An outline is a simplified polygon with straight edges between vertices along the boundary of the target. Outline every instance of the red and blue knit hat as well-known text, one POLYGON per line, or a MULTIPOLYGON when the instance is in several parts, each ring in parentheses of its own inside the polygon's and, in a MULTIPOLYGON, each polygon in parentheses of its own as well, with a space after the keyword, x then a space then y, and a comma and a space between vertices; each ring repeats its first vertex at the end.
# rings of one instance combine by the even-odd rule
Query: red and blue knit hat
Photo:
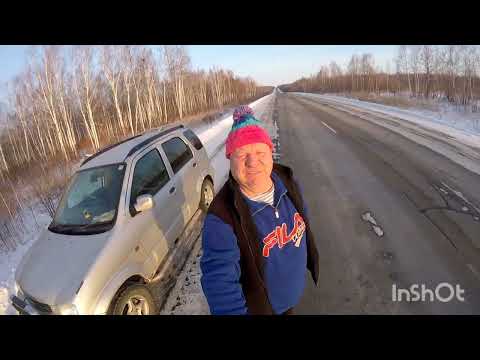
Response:
POLYGON ((231 155, 237 148, 254 143, 266 143, 273 151, 273 143, 268 133, 262 126, 260 121, 253 116, 253 110, 249 107, 244 105, 235 109, 233 116, 234 121, 226 142, 226 157, 229 159, 231 155))

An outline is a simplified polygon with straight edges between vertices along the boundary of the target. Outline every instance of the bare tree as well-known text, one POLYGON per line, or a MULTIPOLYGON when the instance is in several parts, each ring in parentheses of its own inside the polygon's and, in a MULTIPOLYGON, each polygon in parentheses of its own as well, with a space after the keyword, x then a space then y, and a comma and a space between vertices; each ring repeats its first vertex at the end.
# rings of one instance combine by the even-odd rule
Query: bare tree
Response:
POLYGON ((169 78, 173 85, 175 102, 180 119, 184 117, 185 101, 184 78, 186 73, 190 66, 190 59, 186 51, 185 46, 164 46, 164 56, 169 78))
POLYGON ((406 74, 407 76, 408 85, 409 93, 412 93, 412 90, 410 78, 409 60, 408 53, 408 49, 406 45, 402 45, 400 46, 399 46, 396 60, 397 64, 397 72, 401 74, 406 74))
POLYGON ((121 68, 121 57, 120 48, 115 46, 103 46, 101 52, 101 62, 104 75, 109 85, 114 104, 116 117, 119 125, 121 135, 124 136, 127 134, 127 127, 125 123, 119 97, 120 85, 122 73, 121 68))
POLYGON ((420 60, 423 67, 424 75, 424 97, 429 99, 431 88, 431 77, 434 64, 434 51, 433 46, 429 45, 423 45, 420 50, 420 60))
POLYGON ((420 50, 421 50, 419 46, 414 45, 409 47, 410 49, 409 58, 410 70, 413 74, 414 78, 415 89, 414 94, 415 98, 420 92, 420 50))
POLYGON ((397 92, 406 91, 413 97, 437 98, 444 97, 449 101, 456 104, 461 104, 477 112, 480 95, 480 80, 479 76, 480 62, 480 48, 476 46, 446 46, 418 45, 414 46, 400 45, 394 60, 396 67, 396 76, 391 76, 388 62, 385 71, 375 65, 375 60, 371 54, 354 55, 350 58, 345 71, 339 66, 331 62, 330 66, 321 65, 319 72, 308 77, 303 77, 290 84, 280 86, 284 91, 347 92, 365 91, 369 92, 392 91, 396 94, 397 92))
POLYGON ((74 83, 78 98, 78 104, 90 142, 94 151, 99 149, 100 145, 97 128, 94 118, 93 111, 94 101, 97 89, 93 80, 92 60, 93 56, 93 48, 88 46, 78 46, 73 48, 75 62, 74 83))
POLYGON ((348 65, 348 72, 350 73, 351 79, 351 90, 354 91, 358 90, 358 84, 359 64, 359 60, 357 56, 353 54, 348 65))

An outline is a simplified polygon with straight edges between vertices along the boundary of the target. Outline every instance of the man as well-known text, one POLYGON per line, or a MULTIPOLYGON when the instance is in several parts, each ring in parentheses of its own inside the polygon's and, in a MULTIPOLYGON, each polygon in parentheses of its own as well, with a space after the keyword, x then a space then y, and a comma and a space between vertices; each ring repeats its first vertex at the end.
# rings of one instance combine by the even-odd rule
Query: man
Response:
POLYGON ((205 219, 202 237, 203 255, 200 263, 202 272, 201 284, 212 314, 293 314, 293 308, 299 301, 304 290, 306 268, 310 270, 315 283, 318 283, 318 255, 313 235, 310 229, 303 197, 290 168, 273 163, 272 151, 273 145, 269 135, 261 126, 261 122, 254 117, 252 109, 247 106, 241 106, 235 110, 233 116, 234 122, 226 142, 226 156, 230 161, 230 170, 229 179, 213 200, 205 219))

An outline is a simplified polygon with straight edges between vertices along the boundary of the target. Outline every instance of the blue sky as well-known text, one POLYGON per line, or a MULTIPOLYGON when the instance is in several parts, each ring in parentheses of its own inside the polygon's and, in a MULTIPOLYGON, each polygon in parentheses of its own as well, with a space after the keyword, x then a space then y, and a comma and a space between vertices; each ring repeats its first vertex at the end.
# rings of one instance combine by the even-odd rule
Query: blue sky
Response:
MULTIPOLYGON (((192 61, 193 68, 202 68, 207 70, 214 66, 231 70, 239 76, 250 76, 262 85, 278 85, 291 82, 303 76, 308 76, 319 71, 321 65, 328 65, 331 61, 335 61, 344 68, 351 55, 369 52, 373 54, 378 65, 385 66, 386 61, 390 61, 391 70, 393 70, 392 60, 398 47, 391 45, 380 46, 376 45, 245 45, 196 45, 187 47, 192 61)), ((5 83, 9 81, 23 69, 27 59, 28 45, 0 45, 0 99, 4 99, 6 92, 5 83)))
POLYGON ((264 85, 278 85, 291 82, 303 76, 307 76, 318 72, 321 65, 328 65, 331 61, 335 61, 343 67, 347 64, 352 54, 357 54, 368 52, 373 54, 378 65, 385 66, 386 60, 392 60, 396 52, 397 46, 379 46, 343 45, 339 46, 331 45, 262 45, 242 46, 232 45, 212 46, 188 46, 192 61, 192 65, 201 68, 208 68, 214 65, 220 66, 231 70, 236 74, 242 76, 252 76, 255 80, 264 85))

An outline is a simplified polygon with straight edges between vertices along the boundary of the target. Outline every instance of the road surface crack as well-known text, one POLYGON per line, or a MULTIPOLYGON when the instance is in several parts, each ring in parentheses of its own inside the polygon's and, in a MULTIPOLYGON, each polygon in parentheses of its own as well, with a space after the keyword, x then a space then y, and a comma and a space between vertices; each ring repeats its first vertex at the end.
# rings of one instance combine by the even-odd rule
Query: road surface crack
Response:
POLYGON ((445 206, 438 206, 419 209, 420 213, 425 213, 432 210, 439 210, 452 211, 460 214, 465 215, 472 217, 474 221, 480 221, 480 210, 472 203, 459 191, 454 189, 446 184, 442 182, 443 187, 437 184, 430 184, 439 195, 445 203, 445 206), (459 206, 460 210, 456 208, 451 204, 455 201, 459 206))

